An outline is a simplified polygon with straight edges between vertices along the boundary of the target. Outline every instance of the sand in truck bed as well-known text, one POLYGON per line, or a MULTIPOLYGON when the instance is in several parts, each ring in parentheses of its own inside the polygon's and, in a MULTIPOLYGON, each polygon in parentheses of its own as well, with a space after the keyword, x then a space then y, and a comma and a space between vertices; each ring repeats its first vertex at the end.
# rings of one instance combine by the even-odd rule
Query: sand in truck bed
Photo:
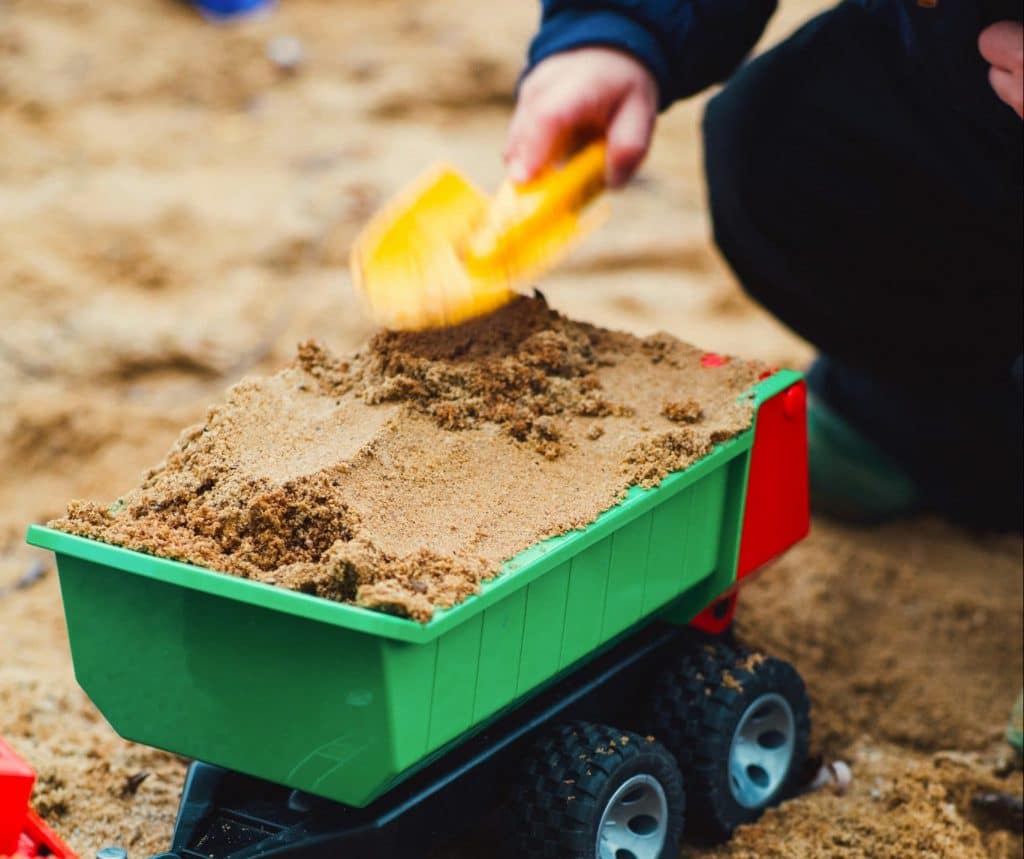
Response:
POLYGON ((164 461, 140 485, 110 505, 75 501, 54 528, 228 573, 426 621, 437 607, 449 607, 470 595, 508 559, 545 538, 585 526, 620 499, 632 484, 653 485, 673 470, 683 469, 750 425, 752 405, 743 395, 766 369, 761 364, 737 361, 707 367, 701 351, 664 334, 641 338, 571 321, 549 309, 542 298, 522 298, 487 318, 446 330, 415 333, 380 333, 352 357, 336 357, 312 341, 301 346, 295 361, 278 375, 240 382, 202 423, 185 430, 164 461))

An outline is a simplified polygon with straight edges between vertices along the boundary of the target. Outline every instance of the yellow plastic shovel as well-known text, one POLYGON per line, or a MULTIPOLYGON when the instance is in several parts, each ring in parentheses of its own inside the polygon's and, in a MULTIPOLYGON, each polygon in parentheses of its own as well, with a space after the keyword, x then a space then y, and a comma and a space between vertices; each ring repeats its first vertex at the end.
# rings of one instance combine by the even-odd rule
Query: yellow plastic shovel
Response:
POLYGON ((561 166, 552 168, 531 182, 518 186, 506 181, 492 200, 450 167, 434 166, 388 203, 365 227, 352 246, 351 265, 356 292, 362 297, 371 318, 388 329, 411 330, 452 325, 495 310, 516 296, 516 289, 555 265, 573 244, 593 230, 605 217, 607 206, 588 206, 604 188, 605 143, 597 142, 586 147, 561 166))

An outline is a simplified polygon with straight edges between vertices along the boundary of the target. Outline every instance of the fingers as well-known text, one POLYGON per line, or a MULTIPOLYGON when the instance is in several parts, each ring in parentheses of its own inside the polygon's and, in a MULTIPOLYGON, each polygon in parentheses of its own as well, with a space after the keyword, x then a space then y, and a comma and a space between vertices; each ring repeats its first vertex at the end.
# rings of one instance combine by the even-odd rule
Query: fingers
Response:
POLYGON ((1024 77, 1020 74, 1013 74, 1001 68, 994 66, 990 69, 989 76, 990 84, 999 98, 1024 118, 1024 77))
POLYGON ((556 54, 539 63, 523 82, 510 126, 504 155, 509 178, 518 184, 533 178, 543 169, 568 153, 572 148, 598 136, 608 138, 607 182, 612 186, 621 185, 631 176, 647 151, 657 108, 657 84, 647 68, 630 55, 604 47, 587 47, 556 54))
POLYGON ((990 84, 998 97, 1017 112, 1019 116, 1024 117, 1024 25, 1015 21, 1000 21, 987 27, 979 36, 978 45, 980 53, 991 65, 989 76, 990 84))
POLYGON ((627 95, 613 117, 607 133, 607 150, 606 181, 609 187, 620 187, 630 179, 646 155, 649 148, 656 114, 656 104, 652 94, 641 90, 632 90, 627 95))
POLYGON ((522 183, 534 178, 543 168, 559 159, 571 148, 603 132, 608 142, 606 181, 610 187, 619 187, 630 179, 648 151, 657 110, 656 95, 653 89, 643 88, 630 89, 614 109, 575 97, 572 93, 556 87, 535 95, 524 93, 517 106, 511 122, 505 153, 507 174, 513 182, 522 183), (611 120, 604 119, 610 113, 611 120))
POLYGON ((522 183, 532 179, 544 167, 560 155, 567 137, 571 132, 576 121, 576 112, 572 103, 561 103, 550 97, 531 97, 525 93, 517 105, 510 127, 505 152, 507 174, 513 182, 522 183))
POLYGON ((978 41, 979 52, 993 66, 1008 72, 1019 74, 1024 66, 1024 27, 1021 23, 1013 21, 1001 21, 993 24, 982 31, 978 41))

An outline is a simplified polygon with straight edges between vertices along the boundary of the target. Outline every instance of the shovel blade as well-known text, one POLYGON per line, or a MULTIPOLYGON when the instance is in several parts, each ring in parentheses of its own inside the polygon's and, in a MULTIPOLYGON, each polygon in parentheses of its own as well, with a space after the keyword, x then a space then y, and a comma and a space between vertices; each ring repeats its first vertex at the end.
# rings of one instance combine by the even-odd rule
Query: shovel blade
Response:
POLYGON ((379 324, 394 330, 414 330, 452 325, 495 309, 515 296, 504 282, 484 283, 471 277, 466 270, 461 251, 473 230, 483 219, 491 200, 452 168, 437 165, 426 172, 373 218, 353 243, 351 262, 354 285, 370 316, 379 324))

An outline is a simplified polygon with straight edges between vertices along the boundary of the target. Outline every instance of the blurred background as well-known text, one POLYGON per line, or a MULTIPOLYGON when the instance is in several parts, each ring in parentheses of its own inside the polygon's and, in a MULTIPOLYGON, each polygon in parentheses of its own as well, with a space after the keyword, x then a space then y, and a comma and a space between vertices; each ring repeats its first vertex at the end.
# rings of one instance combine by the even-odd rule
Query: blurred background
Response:
MULTIPOLYGON (((57 586, 48 558, 22 546, 25 525, 59 515, 70 498, 113 499, 160 459, 178 433, 244 374, 270 372, 290 360, 298 341, 315 336, 342 353, 357 348, 370 331, 353 300, 347 265, 350 240, 378 205, 432 161, 450 161, 487 189, 498 186, 501 149, 517 76, 539 13, 535 2, 284 0, 269 13, 229 25, 208 24, 190 5, 170 1, 0 0, 0 731, 39 769, 36 807, 85 857, 104 843, 122 844, 138 857, 166 846, 184 767, 181 760, 118 740, 73 683, 57 586)), ((1000 734, 1020 676, 1020 542, 955 534, 936 521, 866 532, 821 522, 812 538, 755 588, 740 633, 795 660, 811 683, 817 711, 816 754, 852 760, 856 781, 849 797, 821 794, 772 815, 720 855, 837 856, 844 836, 857 856, 1019 856, 1021 838, 971 808, 972 791, 1002 777, 1000 734), (962 644, 933 665, 936 641, 962 644)), ((698 132, 703 96, 663 115, 652 154, 634 185, 613 199, 613 219, 541 287, 554 307, 577 318, 642 334, 661 329, 708 349, 803 367, 811 350, 745 298, 709 242, 698 132)), ((763 43, 770 44, 825 4, 819 0, 784 0, 763 43)))

